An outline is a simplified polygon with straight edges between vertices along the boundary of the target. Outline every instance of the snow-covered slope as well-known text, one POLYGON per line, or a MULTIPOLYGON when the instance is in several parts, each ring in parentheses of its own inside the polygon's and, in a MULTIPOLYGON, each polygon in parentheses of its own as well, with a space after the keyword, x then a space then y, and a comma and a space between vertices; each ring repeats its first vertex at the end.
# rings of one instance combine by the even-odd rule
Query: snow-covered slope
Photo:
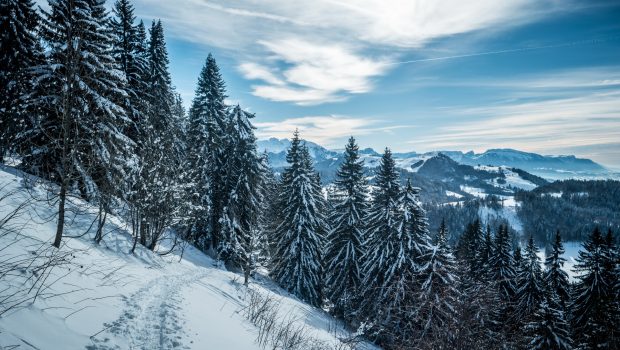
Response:
MULTIPOLYGON (((55 226, 54 207, 47 200, 47 192, 39 186, 28 189, 19 173, 10 169, 0 170, 0 221, 17 208, 21 208, 10 222, 0 227, 0 260, 5 272, 8 265, 16 268, 0 278, 0 348, 47 349, 263 349, 257 340, 262 334, 265 348, 272 348, 276 337, 264 339, 264 332, 247 318, 253 296, 260 295, 264 300, 269 299, 273 307, 276 327, 290 327, 303 335, 304 343, 313 342, 320 349, 332 349, 341 344, 339 339, 352 336, 339 323, 321 310, 309 306, 288 295, 261 275, 247 287, 243 286, 241 276, 226 270, 204 254, 188 246, 181 257, 179 250, 163 257, 139 247, 134 255, 128 253, 132 243, 123 221, 115 217, 110 217, 104 232, 106 236, 98 247, 92 240, 95 209, 87 207, 68 216, 67 235, 59 251, 51 247, 55 226), (38 268, 52 259, 56 266, 45 269, 38 268)), ((85 203, 74 199, 71 208, 84 207, 85 203)), ((367 344, 358 344, 360 348, 374 348, 367 344)), ((161 251, 168 250, 165 243, 161 251)))

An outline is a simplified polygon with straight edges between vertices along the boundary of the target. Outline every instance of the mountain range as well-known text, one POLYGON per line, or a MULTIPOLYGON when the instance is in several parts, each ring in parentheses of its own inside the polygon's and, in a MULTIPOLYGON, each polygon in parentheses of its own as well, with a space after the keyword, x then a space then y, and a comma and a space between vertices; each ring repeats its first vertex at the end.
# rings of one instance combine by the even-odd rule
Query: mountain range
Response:
MULTIPOLYGON (((490 149, 482 153, 455 151, 437 151, 422 153, 415 152, 393 153, 397 166, 405 171, 414 172, 428 159, 442 154, 460 164, 474 166, 499 166, 522 169, 534 175, 550 180, 574 178, 590 179, 617 178, 619 174, 613 172, 601 165, 589 159, 578 158, 573 155, 550 156, 510 149, 490 149)), ((330 150, 310 141, 306 141, 317 170, 329 179, 342 160, 342 150, 330 150)), ((286 151, 290 145, 290 141, 286 139, 269 138, 271 139, 258 141, 258 150, 267 152, 272 166, 276 169, 286 166, 286 151)), ((382 153, 370 148, 359 150, 367 168, 377 167, 382 153)))

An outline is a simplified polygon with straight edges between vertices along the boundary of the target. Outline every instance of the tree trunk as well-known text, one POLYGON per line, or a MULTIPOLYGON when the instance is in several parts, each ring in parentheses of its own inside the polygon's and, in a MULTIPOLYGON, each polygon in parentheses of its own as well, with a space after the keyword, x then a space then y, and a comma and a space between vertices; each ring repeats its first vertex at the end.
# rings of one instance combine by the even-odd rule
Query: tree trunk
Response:
POLYGON ((139 230, 140 232, 140 244, 144 246, 148 245, 147 244, 147 239, 146 234, 147 236, 146 228, 147 224, 144 222, 144 218, 142 218, 143 221, 141 222, 139 230))
POLYGON ((53 246, 59 249, 63 233, 64 225, 65 213, 65 209, 66 193, 67 187, 66 180, 62 180, 61 187, 59 197, 59 210, 58 217, 57 230, 53 246))
POLYGON ((95 237, 95 241, 98 245, 100 243, 103 237, 103 228, 105 224, 107 217, 107 211, 103 210, 103 206, 101 205, 100 204, 99 217, 99 221, 97 231, 95 237))
POLYGON ((133 229, 134 239, 132 248, 130 252, 133 254, 137 245, 140 236, 139 231, 140 233, 140 215, 138 210, 134 210, 134 215, 135 215, 132 220, 133 224, 133 229))
POLYGON ((250 267, 246 265, 243 270, 244 270, 244 285, 247 286, 248 286, 249 282, 250 272, 250 267))

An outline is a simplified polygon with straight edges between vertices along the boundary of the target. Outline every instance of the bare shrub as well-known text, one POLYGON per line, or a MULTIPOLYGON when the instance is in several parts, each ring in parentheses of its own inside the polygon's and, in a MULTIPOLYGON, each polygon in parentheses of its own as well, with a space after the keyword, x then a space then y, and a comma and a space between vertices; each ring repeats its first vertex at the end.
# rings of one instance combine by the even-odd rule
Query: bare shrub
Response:
POLYGON ((0 316, 12 310, 35 302, 38 297, 50 297, 54 295, 49 288, 63 276, 52 276, 52 270, 57 267, 70 264, 73 256, 72 252, 55 249, 49 242, 44 242, 22 234, 23 226, 18 222, 23 222, 23 217, 26 213, 31 201, 27 199, 16 205, 9 203, 17 198, 17 190, 9 191, 6 185, 0 188, 0 214, 0 230, 0 240, 5 243, 0 247, 0 316))
POLYGON ((245 318, 258 328, 258 334, 256 342, 264 349, 281 350, 351 350, 356 348, 360 341, 358 338, 353 337, 343 339, 336 344, 318 339, 313 337, 307 326, 297 318, 289 315, 283 318, 280 317, 280 301, 265 293, 264 294, 247 287, 245 295, 246 306, 240 310, 240 311, 245 318))

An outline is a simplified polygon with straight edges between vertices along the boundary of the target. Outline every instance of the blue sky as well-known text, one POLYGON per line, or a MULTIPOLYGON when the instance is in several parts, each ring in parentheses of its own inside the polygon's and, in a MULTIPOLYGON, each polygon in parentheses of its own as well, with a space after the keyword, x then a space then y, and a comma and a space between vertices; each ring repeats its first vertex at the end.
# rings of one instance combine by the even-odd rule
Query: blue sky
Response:
POLYGON ((303 137, 331 148, 342 148, 349 135, 355 135, 361 146, 379 149, 388 146, 397 151, 467 150, 482 151, 491 148, 512 148, 546 154, 572 154, 593 159, 605 165, 620 169, 620 1, 535 0, 483 0, 471 1, 449 0, 325 0, 303 1, 277 0, 178 0, 172 1, 134 0, 137 15, 146 20, 160 17, 165 27, 174 83, 189 106, 198 74, 208 53, 213 53, 227 83, 230 100, 255 113, 258 137, 288 137, 297 126, 303 137))

